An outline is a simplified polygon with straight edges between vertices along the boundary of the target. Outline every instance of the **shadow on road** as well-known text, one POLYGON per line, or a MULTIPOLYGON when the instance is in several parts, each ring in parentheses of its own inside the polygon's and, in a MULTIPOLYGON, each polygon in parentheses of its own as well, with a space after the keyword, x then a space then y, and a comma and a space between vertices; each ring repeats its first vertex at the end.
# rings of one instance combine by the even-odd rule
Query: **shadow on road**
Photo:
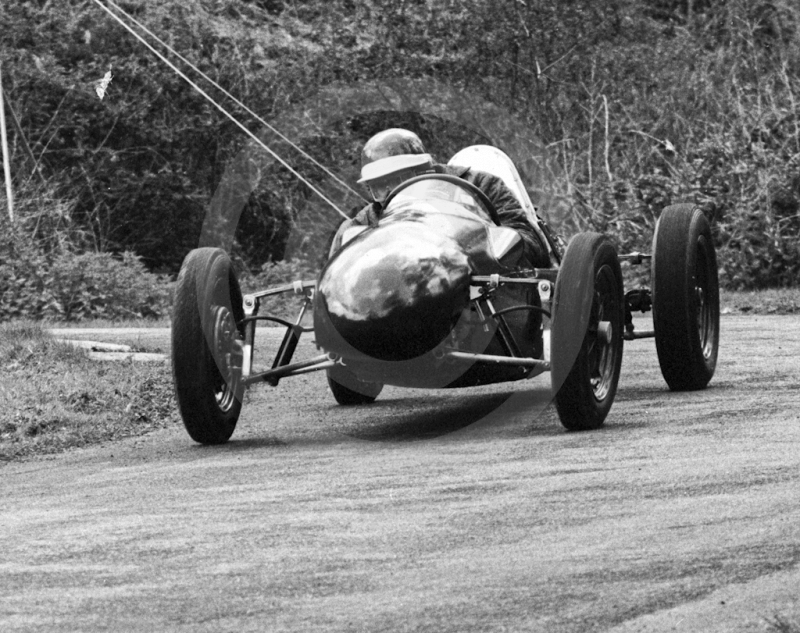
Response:
POLYGON ((226 443, 221 445, 208 445, 194 444, 190 447, 194 450, 202 452, 208 451, 217 454, 233 453, 245 450, 249 450, 267 448, 278 448, 286 446, 290 443, 273 436, 253 437, 238 439, 235 436, 226 443))
POLYGON ((369 416, 359 415, 351 421, 345 420, 334 430, 355 439, 388 442, 401 442, 431 439, 443 436, 465 428, 486 417, 511 397, 513 393, 501 393, 453 398, 446 396, 434 399, 429 399, 422 403, 414 398, 402 398, 389 401, 378 401, 368 408, 375 413, 369 416), (382 409, 386 410, 379 415, 374 415, 382 409))
MULTIPOLYGON (((333 430, 355 439, 384 442, 402 442, 426 440, 451 435, 455 438, 501 432, 522 435, 547 433, 552 425, 553 415, 546 411, 550 398, 549 390, 516 392, 510 391, 465 395, 461 392, 450 391, 422 398, 408 397, 379 401, 367 408, 350 408, 351 414, 337 421, 333 430)), ((559 424, 556 429, 560 434, 564 430, 559 424)))

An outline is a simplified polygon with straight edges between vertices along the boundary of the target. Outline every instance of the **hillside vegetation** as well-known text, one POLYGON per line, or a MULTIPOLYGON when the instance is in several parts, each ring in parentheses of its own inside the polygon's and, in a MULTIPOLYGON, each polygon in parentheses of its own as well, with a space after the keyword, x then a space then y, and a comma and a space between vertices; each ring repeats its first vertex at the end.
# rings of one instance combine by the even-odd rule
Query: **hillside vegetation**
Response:
MULTIPOLYGON (((469 143, 498 144, 517 160, 544 215, 566 235, 591 228, 609 233, 621 249, 649 250, 655 219, 666 204, 694 201, 711 219, 725 288, 752 289, 795 285, 800 269, 800 8, 794 0, 569 0, 143 0, 120 3, 121 7, 357 191, 360 145, 378 129, 398 125, 415 129, 440 160, 469 143)), ((17 219, 0 219, 0 317, 157 314, 166 300, 160 275, 174 275, 186 253, 201 242, 227 245, 245 276, 313 271, 326 253, 326 243, 340 216, 91 0, 24 0, 6 4, 0 18, 0 55, 6 99, 19 120, 22 135, 9 123, 17 219), (136 280, 137 291, 122 298, 117 291, 125 274, 136 280), (113 78, 101 100, 94 86, 110 69, 113 78), (55 285, 74 289, 67 297, 55 285)), ((352 213, 363 201, 167 52, 168 57, 340 208, 352 213)))

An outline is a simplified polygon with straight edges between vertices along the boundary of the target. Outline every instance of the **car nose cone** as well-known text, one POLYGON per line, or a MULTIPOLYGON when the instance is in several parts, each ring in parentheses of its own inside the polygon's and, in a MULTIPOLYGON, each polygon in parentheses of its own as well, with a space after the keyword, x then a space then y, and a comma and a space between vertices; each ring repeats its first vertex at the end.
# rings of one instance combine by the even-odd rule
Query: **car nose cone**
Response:
POLYGON ((375 359, 387 361, 410 360, 432 350, 446 338, 469 300, 470 269, 468 259, 455 241, 422 226, 397 223, 379 227, 366 232, 348 244, 330 261, 320 276, 315 299, 314 324, 317 344, 344 357, 351 356, 353 349, 375 359))

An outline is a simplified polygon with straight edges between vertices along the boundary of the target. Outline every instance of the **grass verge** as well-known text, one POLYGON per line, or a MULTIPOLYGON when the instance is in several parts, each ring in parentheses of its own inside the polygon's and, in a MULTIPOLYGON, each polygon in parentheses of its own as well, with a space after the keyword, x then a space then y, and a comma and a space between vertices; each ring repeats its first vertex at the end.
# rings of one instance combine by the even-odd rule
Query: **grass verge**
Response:
POLYGON ((800 288, 783 288, 779 289, 769 289, 753 291, 721 291, 720 298, 721 310, 723 314, 789 314, 800 313, 800 288))
POLYGON ((174 400, 171 374, 168 363, 98 362, 89 360, 84 351, 56 341, 45 332, 40 323, 20 322, 11 324, 0 324, 0 463, 37 455, 57 453, 72 448, 142 434, 180 422, 174 400))
POLYGON ((82 329, 87 328, 98 329, 102 328, 125 329, 150 329, 169 328, 171 322, 168 316, 156 319, 101 319, 103 318, 66 321, 45 320, 41 321, 42 327, 45 329, 51 328, 56 329, 82 329))

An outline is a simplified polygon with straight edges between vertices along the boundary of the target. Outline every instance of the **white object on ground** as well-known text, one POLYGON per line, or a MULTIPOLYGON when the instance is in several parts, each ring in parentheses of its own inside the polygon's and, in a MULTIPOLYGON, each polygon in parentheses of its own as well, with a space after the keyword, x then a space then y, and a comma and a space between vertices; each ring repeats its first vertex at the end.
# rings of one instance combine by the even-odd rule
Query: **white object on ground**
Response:
POLYGON ((66 339, 57 338, 56 341, 57 342, 88 350, 102 352, 131 352, 132 348, 127 345, 93 341, 66 339))
POLYGON ((87 350, 89 359, 100 361, 121 361, 130 360, 142 362, 162 362, 168 359, 167 354, 159 353, 155 353, 133 352, 131 346, 127 345, 93 341, 66 339, 54 339, 60 343, 87 350))
POLYGON ((165 362, 168 358, 167 354, 153 353, 117 352, 101 352, 89 351, 88 356, 91 360, 104 361, 121 361, 130 360, 144 362, 165 362))

